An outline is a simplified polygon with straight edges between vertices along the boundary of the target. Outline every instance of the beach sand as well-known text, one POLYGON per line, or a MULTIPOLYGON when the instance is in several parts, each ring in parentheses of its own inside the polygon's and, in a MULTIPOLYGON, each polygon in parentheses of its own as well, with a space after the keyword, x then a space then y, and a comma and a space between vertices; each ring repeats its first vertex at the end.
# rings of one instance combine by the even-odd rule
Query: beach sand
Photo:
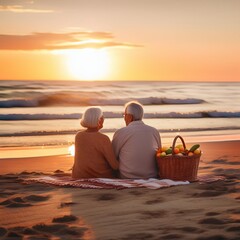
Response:
POLYGON ((37 183, 24 184, 23 179, 28 177, 37 176, 42 173, 52 175, 63 172, 69 174, 73 161, 73 157, 69 155, 0 159, 0 239, 32 239, 93 239, 106 240, 131 239, 135 240, 146 239, 177 239, 218 240, 225 239, 236 240, 240 238, 240 141, 224 141, 218 142, 201 142, 201 148, 203 152, 199 168, 199 175, 207 174, 225 176, 225 180, 201 184, 197 182, 185 185, 154 190, 145 188, 136 188, 119 190, 113 189, 93 189, 67 188, 37 183))

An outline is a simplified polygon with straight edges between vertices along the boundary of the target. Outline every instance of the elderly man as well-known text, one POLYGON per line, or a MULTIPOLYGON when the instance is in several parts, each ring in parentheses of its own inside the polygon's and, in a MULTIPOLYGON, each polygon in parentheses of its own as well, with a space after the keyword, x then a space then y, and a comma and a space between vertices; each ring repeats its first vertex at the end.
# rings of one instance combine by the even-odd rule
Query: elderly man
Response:
POLYGON ((125 105, 124 119, 127 126, 116 131, 113 137, 112 143, 114 151, 116 156, 119 161, 120 178, 129 178, 133 179, 146 178, 155 178, 158 176, 158 172, 155 157, 156 150, 161 146, 161 142, 160 135, 157 129, 154 128, 145 124, 142 120, 144 112, 143 107, 140 103, 131 101, 125 105))

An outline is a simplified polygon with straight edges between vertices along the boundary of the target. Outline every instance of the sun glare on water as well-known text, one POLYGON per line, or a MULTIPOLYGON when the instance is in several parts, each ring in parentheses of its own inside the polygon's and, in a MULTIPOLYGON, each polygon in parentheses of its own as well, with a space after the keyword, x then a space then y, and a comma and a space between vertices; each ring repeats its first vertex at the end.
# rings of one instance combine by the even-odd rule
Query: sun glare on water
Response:
POLYGON ((66 55, 67 55, 67 62, 68 68, 70 72, 73 77, 79 80, 103 80, 107 75, 109 71, 109 57, 106 49, 97 49, 87 48, 89 49, 73 50, 69 50, 66 55))
POLYGON ((68 153, 72 156, 76 155, 75 154, 75 148, 74 144, 72 145, 68 148, 68 153))

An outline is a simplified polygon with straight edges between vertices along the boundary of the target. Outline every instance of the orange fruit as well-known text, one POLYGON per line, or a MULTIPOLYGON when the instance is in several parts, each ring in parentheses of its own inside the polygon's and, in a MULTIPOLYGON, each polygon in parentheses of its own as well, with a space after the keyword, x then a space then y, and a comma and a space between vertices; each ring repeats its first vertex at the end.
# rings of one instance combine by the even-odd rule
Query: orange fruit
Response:
POLYGON ((185 151, 183 150, 185 150, 183 146, 182 145, 179 149, 181 153, 185 151))
POLYGON ((161 155, 160 151, 159 153, 158 151, 156 154, 157 157, 160 157, 161 155))
POLYGON ((179 148, 174 147, 176 148, 174 148, 174 153, 177 154, 180 152, 179 148))
POLYGON ((161 148, 161 152, 165 152, 168 148, 169 147, 164 146, 161 148))
POLYGON ((162 152, 160 148, 155 152, 160 153, 162 152))

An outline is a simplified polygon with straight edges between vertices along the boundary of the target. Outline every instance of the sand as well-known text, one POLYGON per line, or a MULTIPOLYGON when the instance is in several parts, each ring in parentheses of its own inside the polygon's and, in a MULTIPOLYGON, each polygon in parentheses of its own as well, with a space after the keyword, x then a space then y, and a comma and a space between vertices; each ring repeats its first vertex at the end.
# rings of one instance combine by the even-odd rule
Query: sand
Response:
POLYGON ((24 184, 23 179, 31 176, 37 176, 42 173, 52 175, 57 174, 61 171, 69 175, 73 160, 73 156, 66 155, 4 159, 0 159, 0 239, 97 239, 102 240, 117 239, 192 239, 203 240, 240 239, 240 141, 224 141, 220 142, 201 142, 202 155, 199 170, 199 175, 208 174, 225 176, 227 179, 209 183, 201 184, 197 182, 182 186, 177 186, 155 190, 144 188, 125 189, 121 190, 109 189, 92 189, 66 188, 36 183, 24 184))

